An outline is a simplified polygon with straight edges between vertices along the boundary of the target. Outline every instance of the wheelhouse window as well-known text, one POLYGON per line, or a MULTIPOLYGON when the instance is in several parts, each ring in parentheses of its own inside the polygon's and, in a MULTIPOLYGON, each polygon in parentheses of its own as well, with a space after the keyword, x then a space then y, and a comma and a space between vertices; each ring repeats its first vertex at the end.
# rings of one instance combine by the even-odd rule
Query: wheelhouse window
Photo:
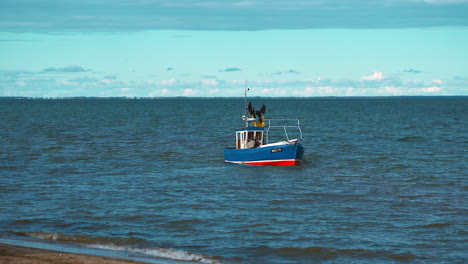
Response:
POLYGON ((255 147, 255 132, 250 131, 249 133, 248 131, 247 138, 247 144, 246 148, 251 148, 255 147))
POLYGON ((265 143, 263 141, 262 143, 263 137, 263 132, 257 132, 256 135, 256 145, 260 146, 261 145, 265 143))
POLYGON ((264 144, 263 131, 240 131, 236 132, 236 145, 237 149, 254 148, 259 147, 264 144))

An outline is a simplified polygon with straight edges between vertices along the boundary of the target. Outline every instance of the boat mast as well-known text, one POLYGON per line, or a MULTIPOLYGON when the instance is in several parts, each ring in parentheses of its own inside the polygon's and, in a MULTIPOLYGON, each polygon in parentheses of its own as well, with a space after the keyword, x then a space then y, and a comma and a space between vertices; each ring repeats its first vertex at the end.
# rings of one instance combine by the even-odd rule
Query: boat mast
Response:
POLYGON ((249 126, 248 125, 248 123, 247 118, 248 120, 247 113, 247 93, 250 89, 246 87, 246 81, 244 81, 244 86, 245 92, 244 90, 245 105, 244 109, 245 113, 244 115, 245 123, 245 127, 249 126))

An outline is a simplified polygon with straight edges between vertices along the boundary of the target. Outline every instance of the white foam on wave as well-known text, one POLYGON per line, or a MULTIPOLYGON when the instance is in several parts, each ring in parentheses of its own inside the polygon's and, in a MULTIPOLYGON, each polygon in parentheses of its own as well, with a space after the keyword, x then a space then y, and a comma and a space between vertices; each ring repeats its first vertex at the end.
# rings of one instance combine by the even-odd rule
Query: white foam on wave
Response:
POLYGON ((29 232, 24 234, 29 237, 34 238, 45 240, 50 240, 55 241, 59 238, 60 234, 55 232, 29 232))
POLYGON ((200 263, 211 264, 222 264, 222 262, 213 259, 210 256, 201 254, 187 252, 182 250, 169 249, 161 248, 139 248, 123 246, 119 246, 111 244, 93 244, 91 245, 85 245, 88 247, 100 249, 113 250, 130 252, 147 255, 159 258, 180 261, 188 261, 200 263))
MULTIPOLYGON (((79 245, 84 247, 91 248, 108 250, 130 252, 168 260, 191 262, 209 264, 222 264, 222 262, 214 259, 208 255, 187 252, 182 250, 170 249, 156 247, 148 248, 142 248, 126 246, 118 246, 111 243, 107 244, 92 244, 75 241, 79 245)), ((61 233, 53 232, 29 232, 24 234, 29 237, 44 240, 56 241, 66 239, 61 233)))

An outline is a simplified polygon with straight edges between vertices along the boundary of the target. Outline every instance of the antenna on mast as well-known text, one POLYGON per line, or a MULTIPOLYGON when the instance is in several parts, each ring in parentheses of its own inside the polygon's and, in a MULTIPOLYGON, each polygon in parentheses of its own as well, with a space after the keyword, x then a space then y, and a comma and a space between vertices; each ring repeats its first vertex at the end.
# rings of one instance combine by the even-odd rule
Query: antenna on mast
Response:
POLYGON ((244 116, 245 124, 246 128, 248 125, 248 120, 247 122, 248 117, 247 116, 247 92, 251 89, 247 88, 247 81, 244 81, 244 90, 245 106, 244 110, 245 112, 244 116))

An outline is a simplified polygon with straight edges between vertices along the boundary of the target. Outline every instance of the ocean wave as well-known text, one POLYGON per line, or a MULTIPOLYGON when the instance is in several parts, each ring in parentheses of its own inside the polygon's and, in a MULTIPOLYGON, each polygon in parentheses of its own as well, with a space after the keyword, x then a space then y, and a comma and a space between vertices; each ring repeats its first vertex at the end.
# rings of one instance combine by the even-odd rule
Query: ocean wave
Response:
POLYGON ((111 244, 93 244, 89 245, 85 245, 88 247, 101 249, 123 251, 130 252, 147 255, 159 258, 181 261, 188 261, 201 263, 212 264, 222 264, 222 262, 218 260, 214 259, 216 257, 203 254, 196 253, 192 253, 181 250, 160 248, 156 247, 152 248, 142 248, 123 246, 118 246, 111 244))
POLYGON ((222 262, 216 259, 216 257, 204 254, 187 252, 182 250, 157 247, 142 247, 136 245, 149 244, 147 240, 131 237, 126 238, 116 237, 95 237, 84 235, 68 235, 57 232, 17 232, 16 235, 24 236, 36 239, 54 241, 64 243, 70 243, 84 247, 116 251, 122 251, 146 255, 148 256, 165 259, 179 261, 188 261, 209 264, 222 264, 222 262))
POLYGON ((17 232, 16 235, 29 237, 38 239, 45 240, 57 241, 60 235, 60 233, 54 232, 17 232))
POLYGON ((118 245, 133 245, 137 244, 146 243, 146 240, 130 237, 120 238, 122 237, 104 237, 100 236, 96 237, 85 235, 68 235, 58 232, 18 232, 17 235, 30 237, 43 240, 47 240, 66 243, 92 244, 108 244, 110 243, 118 245))

